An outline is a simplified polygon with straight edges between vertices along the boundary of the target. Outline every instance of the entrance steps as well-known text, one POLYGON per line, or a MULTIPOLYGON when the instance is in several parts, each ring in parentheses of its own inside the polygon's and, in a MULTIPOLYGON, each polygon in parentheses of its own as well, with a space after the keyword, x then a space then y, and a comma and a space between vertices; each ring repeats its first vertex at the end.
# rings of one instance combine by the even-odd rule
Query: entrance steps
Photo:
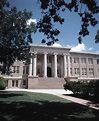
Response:
POLYGON ((64 89, 63 84, 64 86, 65 82, 64 78, 45 78, 39 77, 38 79, 38 83, 33 86, 34 89, 64 89))

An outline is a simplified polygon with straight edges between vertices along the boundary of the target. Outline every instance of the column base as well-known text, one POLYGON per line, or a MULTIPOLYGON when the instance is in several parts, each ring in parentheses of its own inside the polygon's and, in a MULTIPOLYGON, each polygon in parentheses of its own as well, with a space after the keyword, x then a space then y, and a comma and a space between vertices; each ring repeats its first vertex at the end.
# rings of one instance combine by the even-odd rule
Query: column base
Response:
POLYGON ((30 76, 29 74, 28 79, 28 89, 33 89, 34 86, 38 84, 38 76, 30 76))
POLYGON ((43 76, 43 78, 49 78, 47 76, 43 76))
POLYGON ((58 76, 54 76, 54 78, 58 78, 58 76))

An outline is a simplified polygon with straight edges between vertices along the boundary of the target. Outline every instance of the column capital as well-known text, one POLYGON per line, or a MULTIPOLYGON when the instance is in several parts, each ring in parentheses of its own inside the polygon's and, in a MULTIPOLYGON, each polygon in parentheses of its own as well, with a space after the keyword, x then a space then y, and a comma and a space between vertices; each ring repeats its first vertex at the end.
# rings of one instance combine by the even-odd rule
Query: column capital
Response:
POLYGON ((54 55, 58 55, 58 53, 54 53, 54 55))
POLYGON ((70 53, 66 54, 69 56, 70 56, 70 53))
POLYGON ((67 56, 68 54, 67 53, 63 53, 63 56, 67 56))
POLYGON ((48 54, 48 52, 44 52, 43 54, 46 55, 44 54, 48 54))
POLYGON ((37 54, 37 52, 35 51, 32 53, 37 54))

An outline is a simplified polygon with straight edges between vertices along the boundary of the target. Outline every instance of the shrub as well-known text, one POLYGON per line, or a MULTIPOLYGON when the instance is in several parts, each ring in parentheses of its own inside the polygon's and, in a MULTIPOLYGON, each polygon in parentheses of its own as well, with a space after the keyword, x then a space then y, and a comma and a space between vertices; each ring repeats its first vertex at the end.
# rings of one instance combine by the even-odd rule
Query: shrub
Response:
POLYGON ((71 82, 73 81, 67 81, 65 85, 64 84, 64 89, 67 90, 67 89, 71 90, 74 94, 79 94, 86 95, 86 96, 90 94, 94 94, 95 86, 95 81, 86 82, 88 81, 85 82, 83 81, 74 82, 76 81, 71 82))
POLYGON ((99 80, 96 81, 94 80, 90 81, 88 82, 87 80, 86 82, 84 81, 75 82, 74 80, 74 82, 70 81, 67 81, 65 85, 64 83, 64 88, 65 90, 69 89, 70 90, 75 94, 82 95, 84 97, 90 97, 94 99, 94 101, 98 101, 99 103, 99 80))
POLYGON ((4 78, 2 77, 0 77, 0 90, 4 90, 6 87, 6 83, 4 78))
POLYGON ((94 99, 99 102, 99 81, 98 79, 95 83, 94 88, 94 99))

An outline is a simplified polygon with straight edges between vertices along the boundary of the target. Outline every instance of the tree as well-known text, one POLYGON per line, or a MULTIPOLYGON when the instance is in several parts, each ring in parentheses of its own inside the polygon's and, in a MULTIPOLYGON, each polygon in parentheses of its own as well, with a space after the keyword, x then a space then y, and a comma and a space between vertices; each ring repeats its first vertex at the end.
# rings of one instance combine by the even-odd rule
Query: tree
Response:
POLYGON ((97 24, 97 20, 94 18, 94 14, 97 14, 99 11, 99 6, 98 6, 96 1, 94 0, 71 0, 67 2, 65 1, 67 0, 38 0, 40 3, 40 5, 42 12, 43 17, 40 20, 37 25, 37 27, 39 31, 40 32, 44 33, 44 36, 45 34, 47 39, 45 41, 43 38, 42 43, 47 43, 45 44, 50 45, 59 40, 58 39, 57 37, 56 39, 57 35, 61 32, 58 29, 53 27, 53 23, 55 23, 59 22, 61 25, 65 21, 64 18, 61 17, 60 12, 60 11, 64 12, 68 9, 71 13, 73 11, 78 13, 78 14, 81 18, 81 31, 80 29, 78 40, 80 44, 82 40, 82 37, 86 37, 84 36, 89 35, 88 25, 89 27, 89 25, 94 26, 97 24))
POLYGON ((31 25, 27 25, 28 20, 31 18, 32 14, 31 12, 27 12, 27 10, 22 11, 18 11, 16 7, 10 7, 10 3, 6 0, 2 0, 1 2, 0 0, 0 62, 1 62, 3 66, 1 71, 4 73, 9 72, 9 69, 12 64, 13 64, 16 59, 19 60, 26 60, 26 59, 29 54, 29 47, 30 43, 32 43, 31 33, 34 32, 36 32, 36 28, 34 24, 34 23, 29 24, 31 25))
POLYGON ((98 43, 99 41, 99 30, 97 30, 97 33, 95 37, 95 43, 98 43))

